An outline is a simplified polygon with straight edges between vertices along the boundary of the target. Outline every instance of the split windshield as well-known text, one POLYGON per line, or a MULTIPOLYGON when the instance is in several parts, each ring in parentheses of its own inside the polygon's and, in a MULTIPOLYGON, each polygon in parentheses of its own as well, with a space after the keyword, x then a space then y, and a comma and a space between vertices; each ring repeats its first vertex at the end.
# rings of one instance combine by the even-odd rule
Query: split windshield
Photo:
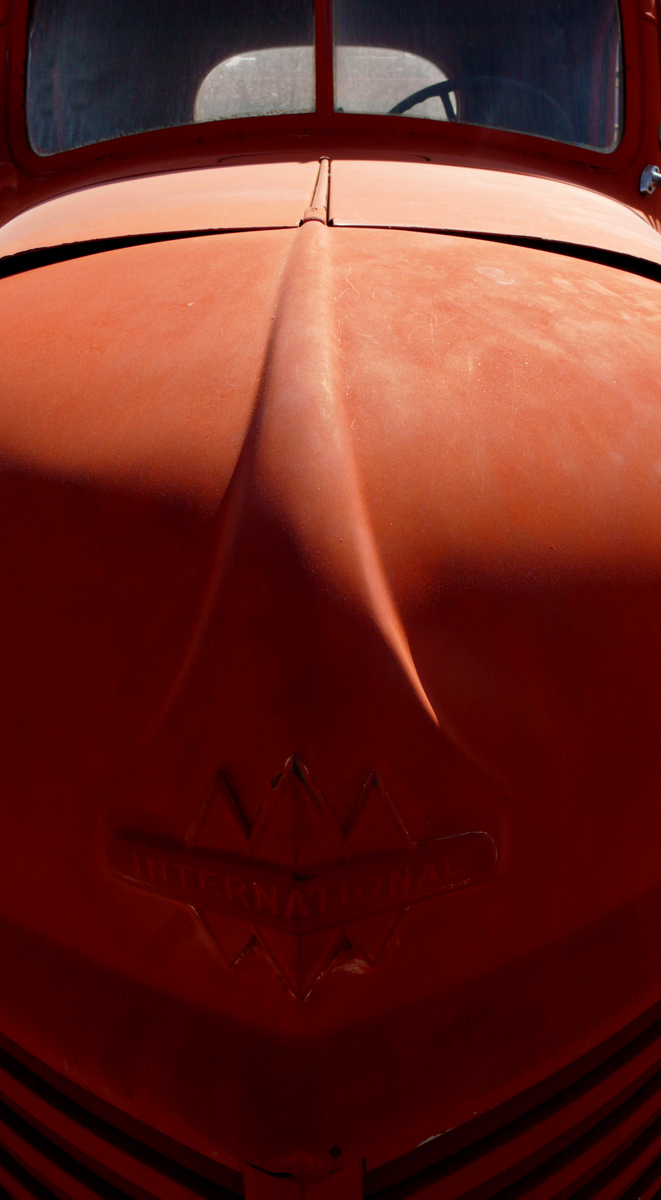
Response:
POLYGON ((336 107, 348 112, 389 112, 522 132, 607 151, 619 141, 622 102, 619 15, 614 0, 420 0, 403 5, 397 0, 336 0, 336 107))
MULTIPOLYGON (((223 0, 79 0, 33 0, 27 80, 27 123, 31 144, 39 154, 51 154, 129 134, 201 122, 315 111, 314 14, 312 0, 247 0, 231 5, 223 0)), ((618 0, 384 0, 335 0, 335 110, 447 121, 526 133, 607 152, 620 141, 623 114, 622 57, 618 0)))

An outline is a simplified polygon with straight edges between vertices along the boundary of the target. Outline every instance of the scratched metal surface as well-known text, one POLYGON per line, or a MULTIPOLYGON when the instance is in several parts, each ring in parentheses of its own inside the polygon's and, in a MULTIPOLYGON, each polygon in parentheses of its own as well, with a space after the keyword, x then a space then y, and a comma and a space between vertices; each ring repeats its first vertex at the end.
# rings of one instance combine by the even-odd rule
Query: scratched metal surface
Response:
POLYGON ((0 228, 0 256, 90 240, 186 231, 284 227, 297 225, 313 191, 319 170, 318 160, 304 162, 252 163, 153 175, 80 189, 30 208, 0 228))
POLYGON ((336 228, 312 220, 300 227, 127 248, 5 279, 0 427, 3 574, 1 740, 6 805, 2 806, 1 930, 7 973, 0 997, 2 1030, 38 1058, 162 1132, 236 1168, 242 1160, 276 1171, 321 1172, 334 1145, 348 1162, 381 1162, 529 1086, 597 1044, 659 999, 658 742, 661 660, 658 614, 661 565, 661 408, 657 401, 659 307, 655 281, 542 251, 418 232, 336 228), (315 864, 296 856, 307 838, 318 859, 319 814, 334 838, 326 883, 351 890, 351 919, 395 877, 397 924, 375 905, 371 935, 306 920, 309 878, 279 899, 277 864, 306 877, 315 864), (498 849, 495 872, 408 905, 405 848, 482 831, 498 849), (192 862, 155 854, 155 846, 184 845, 194 835, 207 888, 224 888, 226 852, 240 858, 229 907, 173 894, 172 869, 192 862), (148 888, 113 873, 112 840, 131 836, 153 851, 138 863, 148 888), (381 782, 357 834, 389 868, 386 885, 371 859, 363 876, 351 831, 374 772, 381 782), (236 844, 227 850, 228 809, 209 803, 221 773, 235 802, 236 844), (279 925, 246 918, 242 896, 275 902, 279 925), (274 814, 267 847, 252 831, 267 804, 274 814), (293 793, 282 789, 294 755, 300 765, 293 793))
POLYGON ((336 158, 333 162, 329 217, 334 224, 455 231, 563 242, 637 257, 661 264, 661 235, 634 208, 590 188, 535 175, 502 170, 487 170, 468 165, 374 161, 336 158))

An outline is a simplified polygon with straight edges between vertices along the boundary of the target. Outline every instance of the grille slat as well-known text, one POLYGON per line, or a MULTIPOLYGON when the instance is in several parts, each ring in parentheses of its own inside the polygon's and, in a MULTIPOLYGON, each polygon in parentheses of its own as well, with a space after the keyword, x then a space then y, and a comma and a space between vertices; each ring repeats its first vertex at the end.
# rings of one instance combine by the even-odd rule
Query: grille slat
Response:
POLYGON ((438 1138, 430 1145, 367 1173, 365 1193, 371 1195, 436 1165, 444 1177, 444 1200, 453 1200, 478 1188, 481 1183, 496 1177, 505 1178, 509 1168, 525 1163, 528 1171, 533 1170, 553 1154, 561 1153, 564 1148, 601 1121, 652 1079, 661 1066, 661 1022, 657 1024, 596 1069, 590 1071, 580 1080, 519 1118, 452 1154, 452 1139, 438 1138), (449 1153, 442 1148, 447 1141, 450 1145, 449 1153))
MULTIPOLYGON (((623 1195, 621 1200, 653 1200, 661 1187, 661 1157, 656 1157, 649 1169, 636 1179, 631 1187, 623 1195)), ((580 1200, 593 1200, 593 1196, 580 1197, 580 1200)))
POLYGON ((5 1151, 0 1148, 0 1186, 12 1200, 54 1200, 53 1194, 34 1179, 8 1155, 5 1151))
MULTIPOLYGON (((575 1200, 618 1200, 622 1200, 650 1168, 659 1165, 661 1150, 661 1121, 656 1121, 644 1134, 630 1143, 624 1152, 621 1147, 609 1155, 605 1165, 603 1160, 597 1169, 592 1165, 588 1172, 589 1179, 577 1189, 575 1179, 560 1191, 552 1190, 551 1194, 558 1200, 571 1196, 575 1200)), ((518 1195, 528 1200, 534 1193, 525 1185, 522 1189, 511 1189, 499 1194, 498 1200, 517 1200, 518 1195)), ((558 1185, 558 1175, 549 1179, 551 1190, 558 1185)), ((650 1192, 654 1196, 658 1188, 658 1181, 650 1192)), ((640 1195, 636 1190, 635 1199, 640 1195)))
POLYGON ((637 1112, 642 1091, 640 1083, 653 1090, 647 1105, 651 1115, 641 1115, 635 1129, 634 1137, 661 1112, 661 1073, 652 1074, 650 1067, 623 1090, 610 1096, 608 1101, 595 1111, 590 1111, 591 1092, 564 1107, 560 1098, 551 1106, 554 1111, 535 1120, 535 1116, 515 1122, 516 1128, 491 1137, 455 1157, 437 1169, 436 1180, 442 1179, 443 1200, 486 1200, 525 1175, 535 1171, 551 1158, 556 1160, 579 1140, 589 1137, 591 1131, 599 1127, 615 1113, 615 1129, 621 1129, 624 1116, 624 1102, 632 1102, 637 1112))
POLYGON ((106 1182, 98 1175, 76 1161, 4 1105, 0 1105, 0 1146, 26 1171, 36 1180, 62 1200, 125 1200, 122 1192, 106 1182))
MULTIPOLYGON (((436 1154, 437 1161, 416 1172, 416 1152, 365 1174, 365 1196, 391 1200, 567 1200, 653 1200, 661 1185, 661 1022, 657 1022, 612 1055, 564 1088, 550 1080, 542 1103, 536 1088, 487 1115, 489 1132, 468 1143, 469 1128, 456 1130, 454 1144, 441 1138, 423 1154, 436 1154), (517 1119, 506 1119, 515 1110, 517 1119)), ((207 1176, 217 1168, 212 1162, 201 1176, 89 1112, 5 1053, 0 1051, 0 1184, 13 1200, 127 1200, 234 1200, 244 1193, 240 1174, 220 1168, 235 1184, 230 1191, 207 1176)))
MULTIPOLYGON (((415 1196, 446 1200, 490 1200, 495 1197, 524 1196, 529 1200, 560 1200, 583 1191, 616 1157, 625 1155, 632 1144, 639 1145, 641 1160, 636 1172, 641 1175, 661 1151, 661 1135, 653 1138, 654 1148, 643 1153, 642 1136, 661 1116, 661 1023, 657 1023, 598 1067, 553 1097, 510 1123, 446 1157, 441 1145, 422 1148, 427 1158, 436 1150, 438 1161, 415 1173, 416 1152, 366 1174, 365 1195, 382 1198, 415 1196)), ((624 1195, 632 1180, 619 1184, 617 1195, 624 1195)))
POLYGON ((88 1153, 98 1162, 97 1151, 112 1170, 122 1161, 141 1173, 136 1179, 138 1186, 146 1186, 144 1168, 152 1170, 154 1180, 162 1179, 158 1193, 171 1182, 180 1184, 195 1195, 211 1200, 218 1197, 218 1186, 233 1195, 243 1195, 242 1177, 238 1169, 232 1169, 217 1159, 169 1138, 150 1126, 113 1107, 52 1070, 0 1036, 0 1069, 6 1082, 21 1084, 20 1103, 11 1102, 11 1096, 20 1095, 15 1091, 8 1094, 6 1102, 36 1128, 45 1124, 46 1136, 57 1139, 61 1133, 77 1155, 88 1153), (65 1130, 61 1118, 69 1118, 65 1130), (99 1139, 94 1145, 91 1138, 99 1139))
MULTIPOLYGON (((0 1051, 0 1145, 6 1144, 3 1114, 5 1106, 11 1123, 23 1122, 23 1142, 29 1142, 34 1134, 41 1135, 52 1149, 65 1155, 74 1175, 79 1167, 98 1180, 98 1187, 123 1198, 129 1196, 134 1200, 233 1200, 244 1194, 241 1175, 207 1159, 205 1165, 207 1174, 203 1176, 138 1141, 111 1125, 58 1091, 5 1052, 0 1051)), ((53 1180, 49 1176, 49 1187, 56 1191, 53 1180)))
POLYGON ((0 1100, 82 1165, 90 1168, 137 1200, 143 1200, 147 1196, 158 1196, 160 1200, 194 1200, 201 1196, 208 1198, 218 1193, 214 1185, 202 1183, 195 1191, 158 1171, 125 1151, 118 1144, 112 1144, 65 1113, 58 1110, 0 1067, 0 1100))
MULTIPOLYGON (((635 1178, 643 1173, 661 1151, 661 1091, 654 1098, 625 1116, 619 1110, 608 1120, 570 1146, 563 1154, 552 1159, 542 1168, 523 1179, 519 1187, 506 1190, 508 1200, 516 1200, 516 1196, 525 1196, 525 1200, 563 1200, 583 1190, 612 1166, 612 1173, 623 1171, 630 1157, 633 1166, 629 1177, 617 1185, 616 1194, 621 1195, 635 1178)), ((600 1198, 607 1188, 605 1175, 598 1192, 600 1198)))

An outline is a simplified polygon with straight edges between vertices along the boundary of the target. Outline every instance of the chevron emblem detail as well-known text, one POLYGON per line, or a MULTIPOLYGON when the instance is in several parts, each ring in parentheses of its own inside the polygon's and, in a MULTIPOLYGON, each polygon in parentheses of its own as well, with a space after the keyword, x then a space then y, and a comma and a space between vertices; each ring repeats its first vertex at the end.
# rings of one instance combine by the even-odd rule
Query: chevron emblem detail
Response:
POLYGON ((293 994, 303 1000, 341 951, 374 967, 408 907, 437 895, 484 881, 495 871, 496 845, 487 832, 473 831, 414 844, 376 771, 370 777, 348 826, 341 827, 300 760, 293 755, 272 784, 272 791, 251 827, 221 773, 181 844, 129 832, 114 836, 109 847, 110 868, 121 880, 192 906, 214 936, 228 965, 233 967, 253 948, 264 950, 293 994))

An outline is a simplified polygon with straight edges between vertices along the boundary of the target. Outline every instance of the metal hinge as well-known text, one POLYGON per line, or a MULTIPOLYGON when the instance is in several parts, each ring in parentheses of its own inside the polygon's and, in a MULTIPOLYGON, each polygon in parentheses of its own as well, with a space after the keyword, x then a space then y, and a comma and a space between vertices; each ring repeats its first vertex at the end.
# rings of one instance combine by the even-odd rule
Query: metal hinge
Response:
POLYGON ((328 224, 328 212, 330 169, 330 160, 326 157, 321 157, 318 176, 310 207, 305 210, 300 224, 313 220, 328 224))
POLYGON ((655 165, 649 164, 643 170, 640 178, 639 189, 641 193, 652 195, 657 187, 661 185, 661 169, 655 165))

